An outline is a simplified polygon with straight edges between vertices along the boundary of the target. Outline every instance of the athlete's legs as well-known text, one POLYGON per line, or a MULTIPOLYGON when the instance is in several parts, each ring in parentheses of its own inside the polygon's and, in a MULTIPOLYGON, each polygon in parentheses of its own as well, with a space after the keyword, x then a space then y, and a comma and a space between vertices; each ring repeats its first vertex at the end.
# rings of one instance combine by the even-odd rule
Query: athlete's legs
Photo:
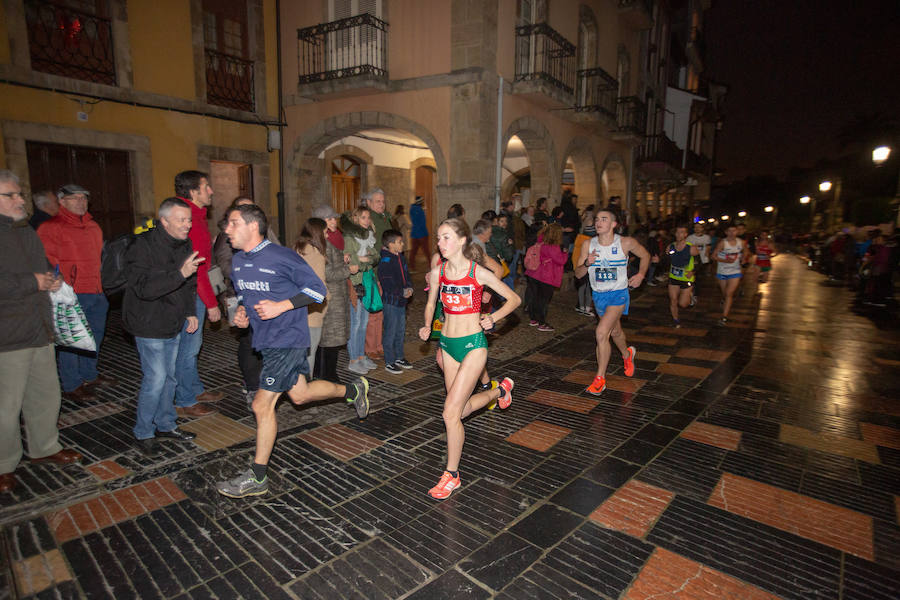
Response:
POLYGON ((679 317, 679 297, 681 288, 677 285, 668 285, 669 306, 671 315, 674 321, 678 321, 679 317))
POLYGON ((257 424, 256 449, 254 463, 261 465, 266 465, 272 452, 277 434, 277 421, 275 407, 281 393, 258 388, 253 401, 252 408, 256 416, 257 424))
MULTIPOLYGON (((490 383, 490 378, 485 366, 478 381, 483 385, 486 385, 490 383)), ((436 363, 439 368, 443 371, 443 364, 442 351, 439 346, 436 352, 436 363)))
POLYGON ((598 366, 597 375, 605 377, 606 370, 609 360, 611 352, 611 347, 609 341, 610 336, 615 332, 614 340, 617 346, 624 355, 627 351, 624 333, 619 325, 619 321, 624 310, 624 305, 619 306, 607 306, 605 312, 601 318, 596 329, 597 350, 596 350, 598 366))
POLYGON ((725 298, 723 309, 723 317, 727 317, 730 311, 733 301, 734 296, 741 282, 741 277, 720 281, 721 284, 724 284, 723 291, 725 298))
POLYGON ((448 355, 444 356, 444 372, 447 391, 443 414, 447 435, 448 456, 446 470, 457 471, 465 438, 465 434, 462 419, 473 412, 482 408, 501 395, 499 388, 471 395, 471 391, 484 367, 487 356, 487 348, 477 348, 467 354, 460 364, 448 355))
POLYGON ((679 288, 678 297, 678 304, 681 308, 685 308, 689 306, 691 301, 692 292, 693 286, 685 288, 679 288))

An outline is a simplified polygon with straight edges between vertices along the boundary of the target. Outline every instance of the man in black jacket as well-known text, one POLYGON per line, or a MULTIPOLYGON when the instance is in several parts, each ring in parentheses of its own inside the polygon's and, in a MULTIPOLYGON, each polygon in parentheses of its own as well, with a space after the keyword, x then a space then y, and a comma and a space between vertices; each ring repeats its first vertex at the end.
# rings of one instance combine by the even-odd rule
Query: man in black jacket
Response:
POLYGON ((159 206, 157 226, 138 236, 126 254, 128 281, 123 302, 123 320, 125 329, 134 335, 141 362, 143 377, 138 399, 136 424, 133 431, 140 449, 151 456, 157 452, 156 437, 170 438, 182 441, 192 440, 196 435, 177 428, 174 404, 176 358, 183 325, 187 321, 187 334, 198 329, 195 301, 197 268, 203 260, 193 248, 188 237, 192 221, 190 207, 180 198, 168 198, 159 206))
POLYGON ((66 464, 80 461, 83 457, 78 452, 60 447, 57 424, 61 398, 54 351, 49 292, 60 289, 62 279, 50 271, 44 249, 36 233, 28 224, 24 201, 17 176, 7 170, 0 170, 0 330, 3 334, 0 338, 0 493, 11 491, 16 485, 14 471, 22 456, 21 429, 20 418, 24 418, 31 460, 35 462, 45 461, 66 464))

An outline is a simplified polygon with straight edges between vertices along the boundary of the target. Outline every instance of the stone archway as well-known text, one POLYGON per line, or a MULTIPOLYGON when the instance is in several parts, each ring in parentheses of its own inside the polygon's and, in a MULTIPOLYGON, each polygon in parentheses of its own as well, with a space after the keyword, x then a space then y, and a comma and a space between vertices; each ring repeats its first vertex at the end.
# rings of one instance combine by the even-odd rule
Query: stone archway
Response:
POLYGON ((617 153, 613 152, 608 155, 604 161, 601 173, 600 185, 602 189, 603 199, 603 203, 605 206, 611 196, 619 196, 621 199, 621 205, 624 207, 628 199, 628 174, 625 160, 617 153))
POLYGON ((542 197, 547 197, 551 206, 554 200, 558 201, 561 195, 561 170, 556 168, 558 162, 554 143, 551 135, 544 125, 534 117, 526 116, 513 121, 506 130, 502 142, 505 153, 511 137, 516 136, 522 140, 527 154, 531 176, 531 194, 533 202, 542 197))
POLYGON ((288 231, 294 230, 309 214, 312 206, 329 200, 329 173, 323 160, 318 158, 325 148, 339 139, 351 136, 365 129, 386 128, 402 130, 419 138, 427 145, 432 154, 439 184, 438 191, 449 182, 444 152, 432 133, 418 123, 399 115, 374 111, 365 111, 344 114, 326 118, 295 138, 286 168, 286 175, 284 184, 286 195, 285 218, 288 231))
POLYGON ((606 197, 597 183, 597 176, 598 172, 595 158, 590 141, 586 137, 577 136, 571 140, 564 155, 559 170, 561 174, 566 167, 567 163, 571 158, 575 174, 575 192, 578 196, 578 208, 594 204, 603 203, 606 197))

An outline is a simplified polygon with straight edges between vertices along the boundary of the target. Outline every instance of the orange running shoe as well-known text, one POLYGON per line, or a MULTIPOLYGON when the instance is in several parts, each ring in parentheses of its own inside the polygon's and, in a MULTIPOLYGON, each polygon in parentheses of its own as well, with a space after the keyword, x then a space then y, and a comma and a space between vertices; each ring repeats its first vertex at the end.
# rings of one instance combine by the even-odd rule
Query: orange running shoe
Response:
POLYGON ((500 409, 504 409, 508 408, 512 401, 511 392, 514 386, 514 381, 508 378, 504 378, 498 386, 506 392, 498 398, 497 403, 500 409))
POLYGON ((462 484, 459 476, 454 478, 448 471, 444 471, 444 472, 436 486, 429 490, 428 494, 433 498, 439 500, 445 499, 456 489, 462 484))
POLYGON ((591 394, 597 396, 601 394, 606 388, 606 384, 605 377, 597 375, 594 379, 592 383, 586 388, 586 391, 591 394))
POLYGON ((633 376, 635 368, 634 360, 636 353, 635 347, 632 346, 628 347, 629 355, 624 357, 623 356, 624 364, 624 374, 629 377, 633 376))

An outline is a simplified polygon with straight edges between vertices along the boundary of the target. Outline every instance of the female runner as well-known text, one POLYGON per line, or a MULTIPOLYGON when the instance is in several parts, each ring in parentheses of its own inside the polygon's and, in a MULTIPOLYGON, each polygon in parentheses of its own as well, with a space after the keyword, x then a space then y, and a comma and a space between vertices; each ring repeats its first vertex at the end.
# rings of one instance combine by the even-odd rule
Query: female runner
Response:
POLYGON ((718 241, 713 256, 717 264, 717 277, 720 289, 723 295, 723 315, 719 322, 720 325, 726 325, 733 301, 734 295, 739 286, 742 275, 741 264, 748 260, 749 251, 743 240, 737 237, 737 227, 729 224, 726 228, 726 237, 718 241))
POLYGON ((769 274, 772 269, 771 259, 776 253, 775 245, 770 236, 767 232, 762 232, 756 246, 756 264, 759 269, 758 281, 761 283, 767 283, 769 274))
POLYGON ((497 399, 500 409, 508 408, 512 399, 511 393, 514 383, 508 378, 504 378, 497 388, 472 395, 472 391, 486 364, 487 354, 487 342, 483 330, 492 328, 495 318, 499 320, 515 310, 521 302, 518 295, 487 269, 476 265, 471 247, 471 234, 465 222, 459 219, 448 219, 438 227, 438 248, 446 261, 431 270, 429 277, 429 294, 425 309, 425 325, 419 329, 419 336, 424 342, 429 338, 436 300, 439 294, 445 314, 440 343, 447 396, 445 401, 443 414, 447 435, 448 454, 446 469, 437 484, 428 492, 434 499, 443 500, 461 485, 458 469, 465 437, 462 419, 497 399), (482 288, 488 286, 506 300, 505 304, 492 315, 480 313, 482 288))

